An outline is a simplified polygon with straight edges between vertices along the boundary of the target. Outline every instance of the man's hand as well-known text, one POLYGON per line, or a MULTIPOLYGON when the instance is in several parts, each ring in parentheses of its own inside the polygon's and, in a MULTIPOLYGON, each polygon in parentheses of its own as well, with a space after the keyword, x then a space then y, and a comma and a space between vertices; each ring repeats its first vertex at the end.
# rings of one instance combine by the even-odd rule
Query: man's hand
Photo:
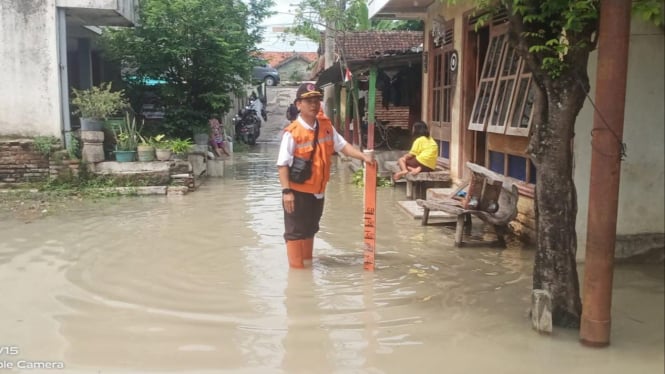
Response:
POLYGON ((290 193, 284 193, 282 196, 283 206, 285 211, 289 214, 293 213, 295 206, 294 199, 295 201, 294 195, 292 192, 290 193))
POLYGON ((376 161, 372 155, 368 154, 363 154, 363 160, 366 164, 370 164, 372 165, 376 163, 376 161))

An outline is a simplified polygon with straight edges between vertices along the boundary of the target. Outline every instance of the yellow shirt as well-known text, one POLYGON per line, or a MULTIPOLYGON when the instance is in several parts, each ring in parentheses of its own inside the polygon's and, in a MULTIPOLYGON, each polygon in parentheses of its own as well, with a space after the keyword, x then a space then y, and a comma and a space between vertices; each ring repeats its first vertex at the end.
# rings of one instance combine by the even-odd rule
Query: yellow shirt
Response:
POLYGON ((432 170, 436 169, 437 164, 438 150, 438 146, 436 142, 432 137, 420 136, 414 141, 412 146, 409 152, 415 156, 416 156, 416 160, 423 165, 428 167, 432 169, 432 170))

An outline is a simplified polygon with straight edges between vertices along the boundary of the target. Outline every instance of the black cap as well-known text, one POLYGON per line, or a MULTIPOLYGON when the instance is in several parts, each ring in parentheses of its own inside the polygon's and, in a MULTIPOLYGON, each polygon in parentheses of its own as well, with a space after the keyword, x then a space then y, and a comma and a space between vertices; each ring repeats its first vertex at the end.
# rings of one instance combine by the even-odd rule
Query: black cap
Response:
POLYGON ((321 91, 317 89, 314 83, 304 83, 299 86, 297 91, 295 101, 302 99, 314 97, 324 97, 321 91))

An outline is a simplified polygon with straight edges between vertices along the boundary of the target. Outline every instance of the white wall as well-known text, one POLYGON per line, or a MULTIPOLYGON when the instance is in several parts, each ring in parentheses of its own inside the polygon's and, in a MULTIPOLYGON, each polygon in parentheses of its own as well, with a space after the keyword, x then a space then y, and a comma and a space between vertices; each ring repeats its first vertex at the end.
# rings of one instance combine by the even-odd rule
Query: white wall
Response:
POLYGON ((0 1, 0 135, 20 135, 24 136, 45 135, 60 136, 60 115, 56 25, 56 14, 54 0, 46 0, 38 2, 18 1, 0 1))
MULTIPOLYGON (((665 158, 664 141, 665 113, 663 107, 665 79, 664 69, 665 61, 664 50, 665 40, 662 28, 647 24, 634 17, 632 21, 629 55, 626 102, 623 139, 627 146, 627 158, 622 162, 617 223, 617 235, 625 235, 649 233, 661 233, 665 232, 664 205, 664 184, 665 158)), ((578 237, 578 259, 583 259, 585 254, 591 154, 591 131, 593 123, 593 108, 587 100, 576 122, 574 179, 578 195, 578 212, 576 229, 578 237)), ((588 71, 592 87, 590 97, 595 100, 594 82, 596 78, 597 54, 595 51, 590 60, 588 71)))

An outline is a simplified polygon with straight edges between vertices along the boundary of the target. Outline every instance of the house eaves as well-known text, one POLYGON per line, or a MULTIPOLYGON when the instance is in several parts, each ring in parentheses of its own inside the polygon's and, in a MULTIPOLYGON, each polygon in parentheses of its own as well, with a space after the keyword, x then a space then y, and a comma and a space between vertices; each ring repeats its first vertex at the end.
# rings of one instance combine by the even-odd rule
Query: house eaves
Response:
MULTIPOLYGON (((422 31, 360 31, 356 32, 347 32, 338 34, 335 41, 337 55, 342 57, 344 63, 354 74, 366 72, 372 66, 382 69, 420 64, 422 60, 422 50, 424 34, 422 31)), ((316 79, 320 85, 333 84, 342 81, 342 70, 339 59, 329 69, 323 69, 321 61, 313 73, 312 80, 316 79)))
POLYGON ((361 60, 375 59, 383 57, 411 54, 417 54, 422 52, 422 48, 424 37, 423 31, 365 31, 361 32, 348 32, 339 34, 336 38, 336 48, 338 55, 347 62, 361 60))
POLYGON ((368 15, 370 19, 379 20, 379 19, 396 20, 416 20, 426 18, 428 7, 434 3, 434 0, 369 0, 367 4, 368 8, 368 15))

